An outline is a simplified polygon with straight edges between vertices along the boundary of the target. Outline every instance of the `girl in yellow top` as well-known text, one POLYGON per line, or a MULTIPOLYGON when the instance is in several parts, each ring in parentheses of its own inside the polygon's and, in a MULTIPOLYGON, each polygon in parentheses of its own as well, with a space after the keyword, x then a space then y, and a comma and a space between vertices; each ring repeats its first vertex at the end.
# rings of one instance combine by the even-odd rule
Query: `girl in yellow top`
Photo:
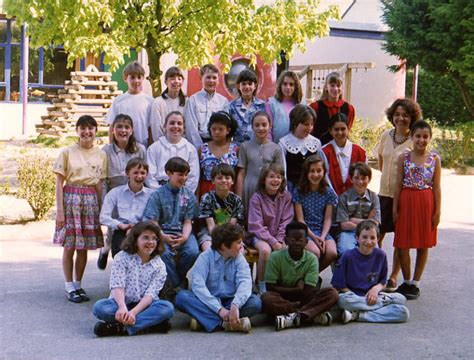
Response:
POLYGON ((107 154, 93 145, 97 129, 97 123, 95 119, 87 114, 79 118, 76 124, 76 131, 79 137, 79 143, 62 150, 52 169, 56 174, 56 203, 57 207, 56 222, 56 228, 53 242, 63 246, 63 256, 62 260, 67 299, 72 302, 77 303, 90 300, 82 288, 81 283, 87 261, 87 251, 103 246, 103 239, 99 219, 102 182, 106 178, 107 160, 107 154))

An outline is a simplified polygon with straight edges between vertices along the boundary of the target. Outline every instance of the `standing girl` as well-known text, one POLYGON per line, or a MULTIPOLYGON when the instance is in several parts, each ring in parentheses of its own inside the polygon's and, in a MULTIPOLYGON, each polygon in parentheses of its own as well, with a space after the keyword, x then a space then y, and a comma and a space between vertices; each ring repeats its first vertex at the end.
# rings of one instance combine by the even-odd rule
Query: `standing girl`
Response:
POLYGON ((262 169, 265 165, 272 163, 277 163, 283 166, 283 160, 281 148, 276 144, 269 140, 269 135, 272 127, 270 118, 267 113, 262 111, 255 113, 252 119, 252 128, 255 134, 255 139, 244 142, 239 149, 238 164, 238 171, 236 187, 236 194, 242 198, 246 214, 248 210, 248 205, 250 198, 257 189, 259 176, 262 169))
POLYGON ((182 91, 182 87, 184 80, 184 73, 177 67, 172 65, 165 73, 165 80, 166 88, 161 95, 154 100, 152 104, 150 118, 150 125, 152 133, 153 141, 156 141, 160 137, 164 135, 166 115, 173 111, 178 111, 184 114, 184 109, 186 101, 186 97, 182 91))
POLYGON ((289 129, 290 125, 289 116, 290 111, 296 106, 294 105, 301 103, 303 94, 301 84, 298 76, 295 72, 286 70, 281 73, 277 80, 276 87, 276 93, 274 97, 270 97, 266 105, 266 111, 270 116, 273 122, 272 138, 275 143, 278 143, 281 138, 289 133, 289 129))
POLYGON ((288 189, 291 193, 299 180, 302 166, 306 158, 319 152, 321 148, 321 141, 310 134, 316 121, 316 114, 309 106, 298 104, 291 110, 289 115, 290 119, 290 133, 279 140, 279 144, 282 148, 286 165, 286 170, 288 185, 288 189))
POLYGON ((56 174, 56 203, 57 209, 54 242, 63 246, 63 253, 62 262, 65 279, 66 296, 69 301, 76 303, 90 300, 83 288, 81 283, 87 262, 87 250, 92 250, 103 246, 103 239, 99 219, 100 205, 102 189, 102 183, 106 176, 107 166, 107 156, 103 151, 93 146, 97 129, 97 123, 94 118, 88 115, 84 115, 79 118, 76 124, 76 131, 79 137, 79 142, 62 150, 52 169, 56 174))
MULTIPOLYGON (((380 236, 378 242, 379 247, 382 248, 382 244, 385 234, 390 232, 394 232, 395 228, 393 221, 393 199, 395 191, 396 180, 399 172, 398 165, 398 160, 401 154, 412 149, 413 144, 410 135, 410 129, 416 121, 421 119, 422 113, 418 104, 409 99, 397 99, 393 103, 386 111, 386 116, 395 128, 385 131, 381 136, 380 141, 377 147, 378 159, 378 163, 381 173, 379 197, 380 202, 381 214, 380 236)), ((383 291, 390 292, 396 291, 397 286, 397 278, 400 271, 400 266, 397 249, 395 247, 393 257, 392 271, 387 282, 386 288, 383 291)))
POLYGON ((336 243, 329 233, 332 223, 332 215, 334 207, 337 205, 337 196, 325 180, 326 172, 325 164, 322 158, 316 154, 307 158, 304 162, 300 180, 298 186, 293 192, 293 200, 295 204, 295 214, 296 220, 307 224, 309 229, 309 240, 306 249, 318 256, 320 272, 330 265, 337 257, 336 243))
POLYGON ((155 189, 168 182, 168 176, 165 170, 165 165, 170 158, 175 157, 180 157, 189 163, 190 170, 186 185, 193 193, 197 190, 199 179, 199 162, 197 150, 190 142, 183 137, 185 125, 183 114, 177 111, 173 111, 167 115, 165 122, 165 136, 161 137, 150 146, 147 151, 147 159, 149 166, 149 177, 147 181, 148 186, 155 189))
POLYGON ((248 215, 248 235, 247 240, 248 244, 258 249, 257 277, 260 294, 266 292, 266 288, 264 280, 265 272, 265 266, 272 251, 281 249, 286 247, 285 242, 285 228, 293 219, 294 213, 291 195, 286 189, 285 172, 283 167, 278 164, 268 164, 261 171, 258 183, 258 191, 253 194, 250 200, 248 215))
POLYGON ((353 106, 342 99, 342 79, 338 72, 333 72, 327 75, 320 100, 314 102, 310 104, 317 114, 317 121, 313 130, 313 135, 321 140, 323 146, 333 139, 329 131, 331 117, 338 113, 342 113, 346 115, 348 120, 348 127, 350 131, 353 124, 355 116, 355 110, 353 106))
POLYGON ((235 168, 238 162, 238 145, 230 141, 236 130, 237 126, 236 122, 226 111, 220 111, 212 114, 209 120, 208 129, 212 140, 201 145, 198 152, 201 172, 200 191, 201 196, 210 191, 215 189, 211 174, 214 167, 222 163, 230 165, 235 168))
POLYGON ((365 150, 357 144, 353 144, 348 138, 349 132, 349 121, 346 115, 342 113, 338 113, 330 118, 329 132, 333 138, 330 142, 323 146, 322 150, 327 160, 329 177, 331 184, 337 195, 340 195, 347 190, 352 187, 352 183, 349 174, 350 165, 357 162, 367 162, 365 150))
POLYGON ((416 299, 420 294, 419 284, 428 258, 428 249, 436 245, 437 239, 437 227, 440 221, 441 197, 440 179, 441 175, 441 164, 440 157, 435 153, 426 149, 432 137, 432 131, 430 125, 421 119, 413 124, 411 131, 411 136, 413 143, 413 150, 406 152, 399 156, 398 163, 398 174, 393 203, 393 218, 395 225, 395 232, 394 247, 398 249, 398 253, 404 280, 403 284, 398 287, 397 292, 401 293, 408 299, 416 299), (409 250, 413 248, 417 249, 416 264, 412 282, 411 280, 411 266, 409 250))
POLYGON ((166 332, 170 330, 171 326, 168 320, 174 315, 174 307, 170 302, 159 299, 159 293, 165 282, 167 274, 165 265, 159 255, 163 253, 163 245, 158 242, 161 228, 150 222, 140 222, 133 227, 130 233, 122 245, 122 250, 116 256, 113 264, 110 279, 110 285, 111 293, 109 298, 100 300, 93 306, 93 313, 101 321, 97 322, 94 328, 94 333, 100 337, 115 335, 135 335, 154 332, 166 332))
POLYGON ((238 145, 253 138, 251 119, 254 114, 258 111, 265 111, 265 103, 263 100, 256 98, 258 83, 257 77, 253 71, 249 69, 245 69, 239 73, 236 82, 237 89, 240 96, 231 102, 229 108, 229 113, 237 122, 237 130, 232 140, 238 145))
MULTIPOLYGON (((128 162, 133 158, 139 158, 146 161, 146 150, 144 146, 136 141, 133 132, 133 122, 130 116, 125 114, 118 114, 115 118, 111 125, 113 143, 105 145, 102 150, 107 154, 107 177, 105 183, 105 191, 107 192, 118 186, 127 184, 128 178, 125 170, 128 162)), ((99 269, 105 269, 111 244, 112 235, 109 230, 107 235, 106 244, 100 251, 97 263, 99 269)))

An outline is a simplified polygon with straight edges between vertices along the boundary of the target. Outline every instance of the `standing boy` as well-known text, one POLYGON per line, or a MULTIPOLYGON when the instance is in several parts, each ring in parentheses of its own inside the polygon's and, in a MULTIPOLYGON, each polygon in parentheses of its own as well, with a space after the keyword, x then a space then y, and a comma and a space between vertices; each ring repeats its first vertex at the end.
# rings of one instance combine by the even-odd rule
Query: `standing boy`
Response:
POLYGON ((223 96, 217 93, 216 90, 219 80, 219 70, 215 65, 209 64, 205 64, 200 70, 202 85, 202 90, 192 95, 185 104, 184 117, 186 121, 186 138, 198 149, 202 143, 211 139, 208 129, 209 119, 213 112, 222 111, 227 111, 229 106, 228 100, 223 96))
POLYGON ((227 223, 236 224, 243 221, 244 217, 243 212, 243 204, 241 198, 230 190, 235 182, 235 174, 234 169, 230 165, 222 163, 214 167, 211 172, 212 182, 215 186, 215 189, 203 195, 200 202, 199 219, 204 220, 200 232, 199 230, 198 239, 202 252, 211 247, 211 235, 212 231, 216 225, 220 225, 227 223))
POLYGON ((190 170, 190 166, 186 161, 179 157, 173 157, 166 162, 165 170, 169 179, 167 183, 157 189, 151 196, 145 208, 143 216, 143 221, 150 220, 157 222, 161 228, 160 240, 164 242, 165 246, 165 251, 161 256, 166 265, 168 277, 173 287, 185 286, 184 280, 187 272, 193 264, 199 253, 198 245, 195 237, 192 233, 192 219, 196 216, 197 207, 195 195, 185 185, 190 170))
POLYGON ((263 311, 275 317, 275 327, 277 331, 289 328, 318 323, 325 325, 331 325, 332 317, 328 310, 338 302, 338 294, 332 287, 318 290, 317 286, 319 274, 319 266, 317 257, 305 249, 308 239, 308 228, 306 224, 299 222, 292 222, 286 226, 286 234, 285 241, 288 247, 282 250, 276 251, 271 254, 266 267, 265 278, 267 292, 262 295, 263 311))
POLYGON ((365 220, 358 224, 356 230, 356 237, 359 247, 344 253, 336 265, 332 281, 333 287, 340 291, 338 306, 343 309, 342 322, 347 323, 351 321, 370 322, 406 322, 409 317, 409 310, 405 305, 406 299, 403 295, 396 293, 387 293, 381 292, 387 281, 387 261, 385 252, 377 247, 377 241, 379 234, 378 224, 372 220, 365 220))
POLYGON ((148 143, 149 135, 151 106, 154 98, 142 92, 143 83, 145 79, 145 70, 137 61, 133 61, 125 66, 123 73, 123 78, 129 88, 127 92, 117 97, 113 100, 112 105, 107 114, 106 120, 109 125, 109 142, 113 144, 112 133, 112 124, 115 118, 119 114, 125 114, 131 116, 133 123, 133 132, 137 141, 146 147, 150 144, 148 143))
POLYGON ((336 222, 340 224, 341 232, 339 235, 337 243, 337 252, 340 255, 349 250, 354 249, 357 245, 355 230, 359 223, 367 219, 373 219, 378 225, 381 220, 379 199, 377 194, 367 188, 370 181, 372 173, 370 168, 366 163, 360 162, 356 162, 350 166, 349 173, 353 186, 339 197, 336 216, 336 222))
POLYGON ((176 307, 182 311, 188 313, 192 318, 190 326, 191 330, 197 330, 202 327, 208 332, 212 332, 222 326, 226 331, 238 331, 248 333, 251 329, 250 317, 260 312, 261 308, 261 301, 256 295, 252 294, 252 282, 249 265, 241 253, 243 233, 241 226, 228 223, 215 227, 212 233, 212 244, 210 249, 202 253, 198 258, 191 272, 191 290, 182 290, 177 294, 176 307))

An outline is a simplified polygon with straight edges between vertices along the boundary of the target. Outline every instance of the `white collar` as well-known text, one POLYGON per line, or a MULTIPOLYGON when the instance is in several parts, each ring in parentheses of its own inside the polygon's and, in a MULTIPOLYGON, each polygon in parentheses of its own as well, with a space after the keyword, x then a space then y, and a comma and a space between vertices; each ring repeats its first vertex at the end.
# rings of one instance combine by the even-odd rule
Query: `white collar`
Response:
POLYGON ((321 144, 320 140, 313 136, 309 134, 305 139, 300 139, 295 136, 291 133, 280 139, 280 142, 284 147, 287 151, 293 154, 297 154, 304 151, 306 154, 305 150, 309 151, 313 153, 317 151, 321 148, 321 144))
POLYGON ((336 143, 334 139, 330 141, 335 151, 337 157, 338 156, 343 155, 347 157, 350 157, 352 152, 352 141, 351 143, 348 139, 345 144, 344 148, 340 148, 336 143))
POLYGON ((168 149, 175 147, 175 148, 179 149, 184 147, 187 145, 187 141, 183 136, 179 142, 174 144, 174 143, 169 142, 165 135, 163 136, 158 139, 162 145, 168 149))

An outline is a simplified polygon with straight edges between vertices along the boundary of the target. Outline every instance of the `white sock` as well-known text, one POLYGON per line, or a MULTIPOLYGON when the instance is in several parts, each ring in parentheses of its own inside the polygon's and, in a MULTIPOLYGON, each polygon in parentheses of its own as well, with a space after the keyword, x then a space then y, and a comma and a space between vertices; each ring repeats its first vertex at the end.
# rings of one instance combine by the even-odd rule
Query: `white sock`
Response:
POLYGON ((81 288, 81 281, 74 281, 73 283, 76 290, 81 288))
POLYGON ((412 284, 418 287, 419 287, 420 283, 420 281, 418 281, 412 280, 412 284))
POLYGON ((266 288, 266 283, 263 281, 259 281, 258 284, 259 289, 261 293, 265 293, 267 291, 266 288))
POLYGON ((412 283, 412 281, 408 280, 404 280, 404 283, 408 284, 406 285, 411 285, 412 283))
POLYGON ((77 289, 74 286, 73 282, 65 282, 65 289, 67 293, 68 291, 68 293, 72 291, 74 291, 77 289))

